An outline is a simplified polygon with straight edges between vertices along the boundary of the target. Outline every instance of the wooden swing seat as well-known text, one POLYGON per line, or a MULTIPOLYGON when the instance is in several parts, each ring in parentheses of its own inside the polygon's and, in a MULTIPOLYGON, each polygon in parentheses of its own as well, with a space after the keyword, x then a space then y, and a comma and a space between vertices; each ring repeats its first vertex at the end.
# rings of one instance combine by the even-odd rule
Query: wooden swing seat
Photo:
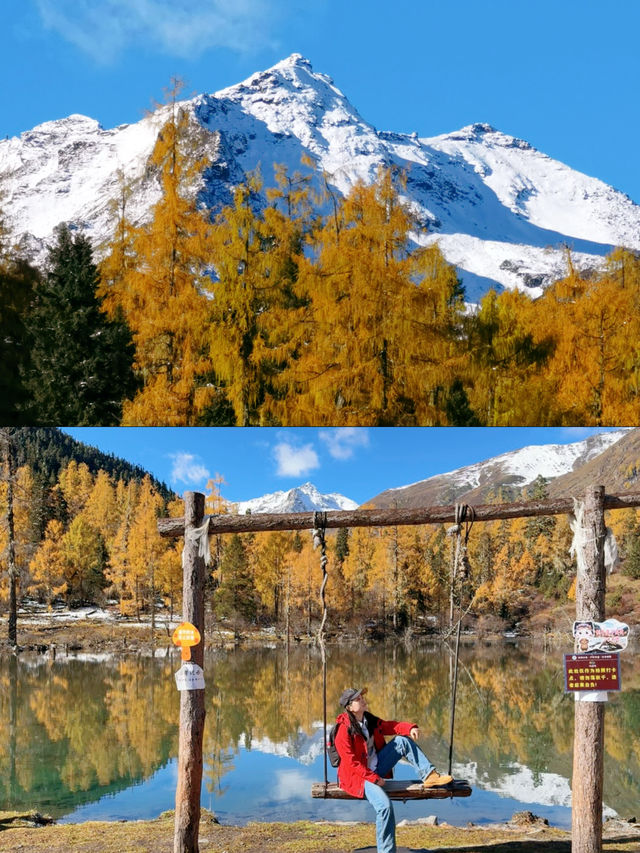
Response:
MULTIPOLYGON (((384 786, 384 790, 391 800, 401 800, 442 799, 456 797, 468 797, 473 792, 467 780, 454 780, 446 786, 424 788, 420 782, 413 780, 387 780, 384 786)), ((312 783, 311 798, 347 800, 359 799, 344 791, 335 783, 329 783, 325 786, 324 782, 312 783)))

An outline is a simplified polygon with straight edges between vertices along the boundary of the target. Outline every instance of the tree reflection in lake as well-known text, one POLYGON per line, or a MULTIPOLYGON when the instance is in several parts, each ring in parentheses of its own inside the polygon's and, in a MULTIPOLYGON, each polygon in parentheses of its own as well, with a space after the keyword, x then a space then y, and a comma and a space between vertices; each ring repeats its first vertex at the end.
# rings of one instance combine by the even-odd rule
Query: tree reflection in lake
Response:
MULTIPOLYGON (((35 808, 59 816, 71 813, 74 820, 92 817, 150 817, 174 806, 179 700, 173 675, 180 665, 176 654, 162 659, 132 657, 122 660, 33 659, 8 657, 0 661, 0 808, 35 808)), ((285 821, 304 817, 369 819, 366 804, 311 801, 310 782, 322 780, 322 684, 319 654, 315 648, 297 646, 291 649, 207 650, 205 668, 207 687, 203 803, 231 822, 274 817, 285 821)), ((470 778, 475 792, 469 800, 407 805, 403 816, 411 818, 436 811, 442 819, 460 823, 505 819, 525 807, 559 824, 569 823, 574 698, 564 693, 561 650, 548 654, 521 648, 477 644, 461 649, 453 770, 470 778)), ((338 695, 346 685, 368 685, 371 709, 384 717, 419 721, 425 750, 440 768, 447 766, 451 657, 446 649, 364 645, 328 647, 328 706, 331 721, 338 695)), ((611 694, 606 713, 605 803, 623 816, 630 816, 640 799, 640 667, 631 648, 623 656, 623 693, 611 694)))

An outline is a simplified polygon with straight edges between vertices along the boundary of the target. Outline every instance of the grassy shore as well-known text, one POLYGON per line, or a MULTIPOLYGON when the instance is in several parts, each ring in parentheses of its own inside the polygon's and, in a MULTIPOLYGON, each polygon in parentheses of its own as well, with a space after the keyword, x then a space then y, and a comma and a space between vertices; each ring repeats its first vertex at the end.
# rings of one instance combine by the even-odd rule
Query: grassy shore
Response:
MULTIPOLYGON (((152 821, 102 822, 37 826, 30 825, 28 817, 0 813, 0 853, 70 853, 171 853, 173 849, 173 813, 167 813, 152 821)), ((348 851, 375 853, 375 836, 373 823, 334 823, 316 822, 276 823, 250 823, 243 827, 221 826, 207 813, 202 814, 199 845, 202 853, 342 853, 348 851)), ((449 849, 465 853, 571 853, 570 833, 549 826, 524 813, 524 817, 514 816, 514 821, 508 824, 461 828, 446 826, 400 825, 397 830, 398 848, 407 853, 438 853, 449 849)), ((606 853, 621 853, 625 851, 640 852, 640 826, 619 821, 608 821, 605 825, 603 848, 606 853)))

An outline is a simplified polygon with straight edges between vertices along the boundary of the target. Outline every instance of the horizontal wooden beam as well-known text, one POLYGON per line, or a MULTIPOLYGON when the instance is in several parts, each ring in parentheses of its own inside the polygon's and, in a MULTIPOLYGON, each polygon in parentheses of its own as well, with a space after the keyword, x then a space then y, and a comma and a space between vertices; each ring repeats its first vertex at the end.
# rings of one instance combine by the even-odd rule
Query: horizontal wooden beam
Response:
MULTIPOLYGON (((326 517, 327 529, 454 523, 456 509, 455 505, 405 509, 391 508, 358 509, 346 511, 331 511, 321 515, 326 517)), ((258 513, 245 515, 218 514, 209 517, 209 534, 287 531, 313 529, 318 522, 318 514, 313 512, 265 514, 258 513)), ((572 513, 574 505, 572 496, 534 501, 519 501, 507 504, 478 505, 473 507, 474 521, 488 521, 572 513)), ((640 493, 605 495, 605 509, 622 509, 640 506, 640 493)), ((158 532, 166 537, 181 537, 184 533, 184 518, 166 518, 158 520, 158 532)))
MULTIPOLYGON (((384 790, 392 800, 442 799, 453 797, 469 797, 473 791, 465 780, 455 780, 447 786, 429 788, 425 789, 419 781, 391 780, 385 782, 384 790)), ((326 789, 323 782, 312 783, 311 794, 312 798, 349 800, 357 799, 343 790, 335 783, 328 783, 326 789)))

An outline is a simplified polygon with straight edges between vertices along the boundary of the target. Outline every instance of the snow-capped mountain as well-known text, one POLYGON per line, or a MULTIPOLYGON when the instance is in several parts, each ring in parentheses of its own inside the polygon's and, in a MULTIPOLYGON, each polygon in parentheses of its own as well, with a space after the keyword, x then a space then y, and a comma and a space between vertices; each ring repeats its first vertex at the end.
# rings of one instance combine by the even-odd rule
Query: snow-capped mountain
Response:
POLYGON ((494 457, 484 461, 404 486, 386 490, 371 501, 375 506, 400 507, 444 505, 461 500, 481 502, 499 489, 511 488, 518 491, 533 483, 539 475, 555 483, 561 478, 580 470, 630 434, 625 429, 592 435, 585 440, 569 444, 554 444, 529 446, 494 457))
POLYGON ((344 510, 354 509, 359 505, 352 500, 337 493, 321 494, 313 484, 307 482, 301 486, 285 491, 279 491, 256 498, 233 504, 233 508, 240 514, 253 513, 284 513, 344 510))
MULTIPOLYGON (((358 180, 372 181, 380 165, 397 166, 407 171, 406 199, 427 231, 415 236, 419 243, 438 241, 446 258, 458 266, 471 301, 493 284, 527 289, 532 294, 566 272, 565 245, 572 247, 575 266, 593 269, 614 245, 640 249, 640 207, 624 194, 553 159, 525 143, 483 123, 430 139, 379 130, 363 119, 327 75, 315 72, 304 57, 294 54, 266 71, 257 73, 240 84, 183 102, 191 117, 198 143, 211 160, 201 196, 211 208, 230 199, 230 190, 247 172, 260 167, 267 187, 273 185, 273 164, 282 162, 295 172, 304 153, 312 157, 337 191, 345 194, 358 180)), ((146 165, 158 131, 168 115, 165 108, 135 124, 105 130, 93 119, 77 115, 39 125, 17 137, 0 141, 0 179, 4 193, 3 208, 14 239, 39 260, 55 226, 62 220, 80 225, 97 248, 111 237, 114 225, 111 201, 117 195, 119 169, 136 188, 128 210, 133 220, 144 220, 160 192, 156 175, 146 165)))

